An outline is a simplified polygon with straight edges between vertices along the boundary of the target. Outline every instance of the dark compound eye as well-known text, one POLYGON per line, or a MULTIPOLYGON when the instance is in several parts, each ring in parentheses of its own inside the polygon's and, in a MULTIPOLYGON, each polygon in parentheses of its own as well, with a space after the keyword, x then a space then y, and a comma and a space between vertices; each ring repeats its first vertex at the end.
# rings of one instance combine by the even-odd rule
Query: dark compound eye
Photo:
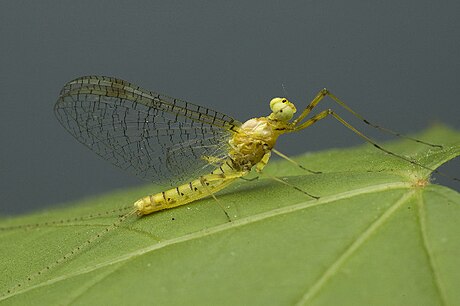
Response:
POLYGON ((287 103, 285 102, 288 100, 284 99, 282 101, 283 103, 287 103))

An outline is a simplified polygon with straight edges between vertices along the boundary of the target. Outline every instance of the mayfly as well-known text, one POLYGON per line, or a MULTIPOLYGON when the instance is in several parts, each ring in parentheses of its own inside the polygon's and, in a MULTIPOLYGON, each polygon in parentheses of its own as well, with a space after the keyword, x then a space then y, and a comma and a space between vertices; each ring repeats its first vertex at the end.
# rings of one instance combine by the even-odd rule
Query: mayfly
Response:
MULTIPOLYGON (((270 102, 271 112, 268 116, 250 119, 242 123, 222 113, 194 104, 143 89, 133 84, 116 78, 99 76, 86 76, 71 81, 64 86, 55 107, 55 112, 61 124, 80 142, 108 161, 121 168, 132 172, 138 176, 161 184, 174 186, 173 188, 142 198, 134 203, 135 212, 140 216, 186 204, 214 194, 223 189, 236 180, 249 174, 252 169, 261 172, 268 162, 272 151, 294 163, 289 157, 274 149, 278 137, 283 134, 300 131, 329 116, 333 117, 377 148, 412 163, 416 162, 386 150, 361 133, 329 108, 308 119, 305 119, 324 97, 328 96, 351 113, 366 123, 382 129, 363 118, 326 89, 321 90, 308 106, 293 120, 297 108, 286 98, 273 98, 270 102)), ((320 197, 304 192, 314 199, 320 197)), ((397 134, 387 129, 383 131, 397 134)))
MULTIPOLYGON (((272 152, 307 171, 317 173, 302 166, 274 148, 278 137, 284 134, 300 131, 327 117, 332 117, 379 150, 435 173, 441 173, 404 156, 394 153, 382 147, 356 129, 330 108, 308 118, 309 114, 326 96, 366 124, 387 133, 406 138, 434 147, 441 147, 402 135, 369 122, 326 89, 322 89, 295 119, 296 106, 286 98, 276 97, 270 101, 271 113, 265 117, 252 118, 242 123, 222 113, 191 103, 154 92, 148 91, 128 82, 116 78, 99 76, 85 76, 69 82, 63 88, 54 109, 59 122, 80 142, 114 165, 159 184, 173 186, 161 192, 144 197, 135 202, 133 207, 110 226, 88 239, 82 244, 27 278, 28 282, 69 259, 106 233, 117 227, 133 213, 141 216, 187 204, 209 196, 216 198, 215 194, 239 178, 243 178, 253 170, 261 173, 269 160, 272 152)), ((276 177, 271 178, 290 186, 317 200, 319 195, 311 194, 276 177)), ((1 298, 5 298, 19 288, 23 288, 24 283, 18 283, 1 298)))

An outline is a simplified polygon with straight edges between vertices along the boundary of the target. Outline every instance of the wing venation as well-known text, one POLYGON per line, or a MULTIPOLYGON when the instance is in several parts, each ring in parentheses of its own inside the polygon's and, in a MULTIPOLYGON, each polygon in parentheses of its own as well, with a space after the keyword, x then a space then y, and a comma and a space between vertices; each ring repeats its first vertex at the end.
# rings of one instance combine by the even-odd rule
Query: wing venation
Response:
POLYGON ((160 184, 171 185, 182 183, 194 176, 202 175, 212 171, 216 164, 210 165, 206 157, 213 157, 213 160, 224 160, 228 153, 228 142, 233 132, 241 123, 226 115, 192 103, 145 90, 128 82, 110 77, 90 76, 76 79, 66 84, 62 90, 55 106, 55 113, 61 124, 80 142, 111 163, 140 177, 160 184))

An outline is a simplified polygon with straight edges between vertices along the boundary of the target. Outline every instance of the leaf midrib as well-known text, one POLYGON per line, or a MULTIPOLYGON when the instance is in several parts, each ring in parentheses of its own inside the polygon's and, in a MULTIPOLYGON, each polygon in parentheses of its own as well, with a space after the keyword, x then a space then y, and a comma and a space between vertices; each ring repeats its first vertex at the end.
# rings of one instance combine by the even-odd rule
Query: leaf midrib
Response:
POLYGON ((137 257, 156 250, 172 245, 204 237, 237 227, 242 226, 280 215, 287 214, 300 210, 326 204, 340 200, 351 198, 361 195, 390 190, 404 189, 413 190, 413 183, 405 181, 401 181, 368 186, 352 190, 329 196, 322 197, 318 200, 311 200, 300 202, 300 203, 272 210, 243 218, 230 222, 222 224, 195 232, 182 236, 156 243, 154 245, 148 246, 110 260, 64 275, 51 279, 42 282, 11 293, 11 294, 0 297, 0 301, 29 291, 38 288, 54 284, 80 275, 89 273, 99 269, 123 262, 127 262, 137 257))

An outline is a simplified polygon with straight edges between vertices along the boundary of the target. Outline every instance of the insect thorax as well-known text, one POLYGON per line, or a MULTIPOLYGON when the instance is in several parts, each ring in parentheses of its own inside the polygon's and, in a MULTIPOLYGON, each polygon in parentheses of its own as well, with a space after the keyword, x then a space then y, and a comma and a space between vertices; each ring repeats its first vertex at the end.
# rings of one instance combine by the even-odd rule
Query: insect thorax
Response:
POLYGON ((273 148, 280 133, 274 129, 275 127, 272 121, 266 117, 260 117, 251 119, 245 122, 233 136, 229 143, 232 149, 230 152, 230 156, 236 165, 237 165, 243 170, 249 170, 263 158, 263 156, 273 148))

